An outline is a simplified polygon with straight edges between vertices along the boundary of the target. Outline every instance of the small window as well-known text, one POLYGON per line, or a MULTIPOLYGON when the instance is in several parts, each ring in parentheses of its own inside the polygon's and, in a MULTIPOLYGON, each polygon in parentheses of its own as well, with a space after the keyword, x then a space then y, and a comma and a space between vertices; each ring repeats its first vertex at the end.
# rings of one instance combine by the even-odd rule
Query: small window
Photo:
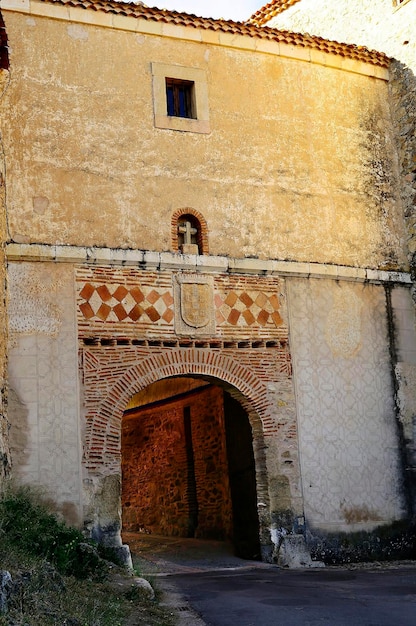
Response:
POLYGON ((166 78, 167 115, 186 118, 196 119, 194 99, 194 81, 180 80, 172 78, 166 78))
POLYGON ((151 67, 152 72, 153 90, 154 124, 156 128, 173 130, 185 132, 210 133, 207 78, 205 70, 198 68, 194 68, 156 63, 152 62, 151 67))

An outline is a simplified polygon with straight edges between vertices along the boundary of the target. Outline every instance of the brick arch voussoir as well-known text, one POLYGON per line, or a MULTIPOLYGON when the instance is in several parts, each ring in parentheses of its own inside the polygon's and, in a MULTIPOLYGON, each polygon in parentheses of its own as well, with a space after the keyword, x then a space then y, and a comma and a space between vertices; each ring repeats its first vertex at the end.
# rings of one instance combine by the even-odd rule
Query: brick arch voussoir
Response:
MULTIPOLYGON (((208 352, 204 350, 184 350, 152 355, 124 371, 113 384, 106 398, 102 401, 92 422, 89 432, 90 442, 103 437, 103 421, 107 421, 106 436, 111 435, 113 450, 116 433, 120 431, 120 426, 125 407, 132 396, 154 383, 160 380, 177 376, 196 375, 214 378, 223 383, 228 384, 235 389, 240 400, 247 412, 254 431, 262 431, 262 419, 268 414, 266 398, 267 394, 267 388, 254 374, 249 368, 240 365, 235 359, 220 353, 208 352)), ((103 455, 107 453, 105 445, 103 455)), ((87 442, 87 451, 89 446, 87 442)))

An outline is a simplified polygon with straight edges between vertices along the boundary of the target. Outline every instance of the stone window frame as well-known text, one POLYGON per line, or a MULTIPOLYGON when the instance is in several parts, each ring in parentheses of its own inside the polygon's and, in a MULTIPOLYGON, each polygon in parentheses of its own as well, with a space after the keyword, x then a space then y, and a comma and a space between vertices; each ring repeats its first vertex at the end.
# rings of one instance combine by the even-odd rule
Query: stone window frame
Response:
POLYGON ((185 132, 192 132, 204 134, 208 134, 211 132, 209 118, 208 93, 207 79, 205 70, 174 65, 151 62, 153 93, 154 121, 155 128, 167 129, 185 132), (167 115, 166 79, 174 79, 180 81, 192 82, 194 87, 193 91, 195 111, 194 112, 195 118, 189 118, 167 115))
POLYGON ((197 222, 199 226, 197 238, 198 252, 199 255, 209 255, 208 236, 208 230, 207 223, 203 215, 198 211, 190 207, 186 207, 177 210, 173 213, 171 221, 171 232, 172 248, 175 253, 181 253, 179 247, 178 230, 178 226, 181 219, 186 216, 192 216, 197 222))

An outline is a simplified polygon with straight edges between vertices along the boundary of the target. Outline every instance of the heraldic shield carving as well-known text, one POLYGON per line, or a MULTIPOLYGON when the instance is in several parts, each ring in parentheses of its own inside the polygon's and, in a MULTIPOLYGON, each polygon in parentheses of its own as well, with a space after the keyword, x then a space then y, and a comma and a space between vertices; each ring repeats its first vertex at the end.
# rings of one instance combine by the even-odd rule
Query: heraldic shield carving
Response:
POLYGON ((210 276, 204 276, 193 274, 179 275, 174 276, 175 318, 175 330, 178 334, 197 335, 211 335, 215 333, 215 325, 213 295, 213 278, 210 276))

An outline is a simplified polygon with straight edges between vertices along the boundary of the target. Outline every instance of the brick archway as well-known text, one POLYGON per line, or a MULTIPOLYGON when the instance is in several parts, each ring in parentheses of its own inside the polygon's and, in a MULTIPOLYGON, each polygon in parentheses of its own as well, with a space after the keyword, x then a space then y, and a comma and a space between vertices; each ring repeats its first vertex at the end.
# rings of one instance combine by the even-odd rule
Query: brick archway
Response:
MULTIPOLYGON (((272 419, 272 402, 269 397, 267 385, 257 377, 255 371, 223 352, 192 348, 163 348, 135 359, 134 364, 119 370, 114 364, 114 371, 110 374, 107 368, 105 375, 112 382, 107 384, 108 392, 100 403, 97 400, 100 393, 93 392, 96 402, 86 403, 89 408, 86 415, 84 445, 84 468, 90 477, 120 476, 121 452, 121 423, 125 408, 130 398, 153 383, 168 378, 184 376, 196 376, 211 380, 214 384, 224 387, 234 399, 238 400, 246 412, 252 431, 255 466, 260 534, 260 541, 263 546, 270 544, 270 508, 268 482, 265 456, 264 429, 272 419)), ((99 360, 92 355, 89 363, 86 350, 84 354, 84 367, 85 371, 98 365, 99 360)), ((92 384, 86 375, 85 386, 86 396, 90 397, 92 384)), ((103 381, 100 372, 95 371, 95 380, 103 381)), ((121 520, 114 520, 116 526, 121 527, 121 520)))
POLYGON ((120 424, 126 404, 131 397, 153 383, 163 379, 178 376, 200 376, 215 379, 216 383, 230 386, 234 397, 240 402, 247 412, 253 432, 253 440, 263 439, 263 425, 270 417, 270 409, 266 385, 249 369, 231 357, 220 352, 192 349, 183 350, 166 350, 162 353, 149 355, 120 373, 106 396, 95 411, 91 411, 86 417, 84 464, 89 470, 103 465, 108 469, 118 467, 120 454, 120 424))
POLYGON ((137 268, 97 268, 78 269, 79 302, 78 327, 80 346, 80 371, 82 402, 83 484, 83 524, 99 540, 116 544, 121 540, 121 439, 123 414, 130 398, 157 381, 183 376, 201 377, 222 388, 244 409, 251 432, 261 545, 263 558, 269 549, 273 551, 281 529, 292 530, 298 517, 303 515, 303 504, 295 401, 286 317, 285 286, 278 277, 200 273, 213 298, 209 305, 212 318, 204 333, 197 328, 186 324, 181 313, 181 278, 189 277, 197 284, 195 272, 144 270, 137 268))

